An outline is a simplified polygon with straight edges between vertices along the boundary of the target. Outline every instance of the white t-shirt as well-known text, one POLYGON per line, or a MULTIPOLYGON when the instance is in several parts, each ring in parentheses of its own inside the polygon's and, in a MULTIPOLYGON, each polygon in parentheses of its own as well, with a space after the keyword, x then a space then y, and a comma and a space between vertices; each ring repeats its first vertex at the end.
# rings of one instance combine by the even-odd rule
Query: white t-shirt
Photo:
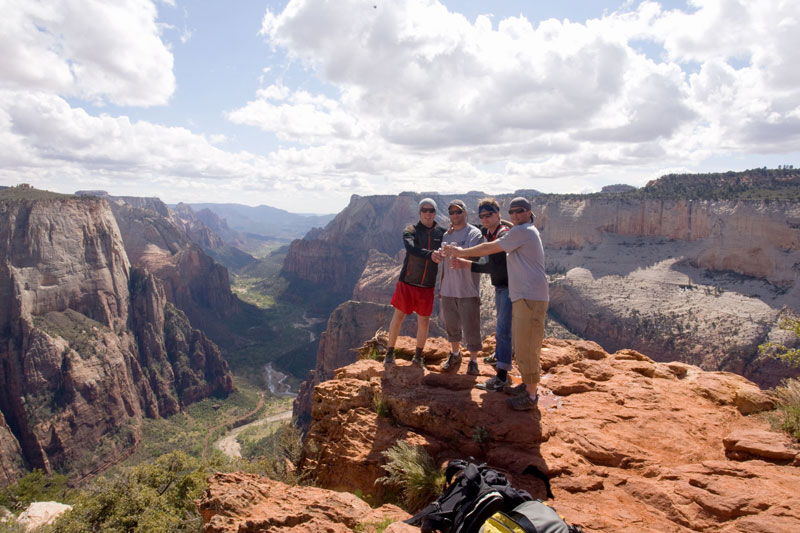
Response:
MULTIPOLYGON (((440 288, 440 296, 466 298, 479 296, 479 289, 480 273, 472 272, 469 268, 461 269, 450 269, 451 258, 445 258, 439 268, 444 273, 440 288)), ((462 248, 468 248, 479 244, 484 240, 480 230, 471 224, 467 224, 464 228, 445 234, 441 242, 455 244, 462 248)))

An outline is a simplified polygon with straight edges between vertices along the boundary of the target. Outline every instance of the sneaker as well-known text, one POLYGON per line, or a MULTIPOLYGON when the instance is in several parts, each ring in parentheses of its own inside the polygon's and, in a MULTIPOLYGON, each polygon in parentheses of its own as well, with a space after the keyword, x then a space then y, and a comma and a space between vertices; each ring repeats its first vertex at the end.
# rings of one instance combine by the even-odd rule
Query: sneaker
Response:
POLYGON ((529 394, 520 394, 507 399, 506 402, 509 408, 520 411, 529 410, 537 406, 538 402, 538 394, 532 399, 529 394))
POLYGON ((425 361, 423 357, 422 356, 418 356, 415 354, 412 359, 412 365, 417 365, 424 369, 426 368, 425 361))
POLYGON ((501 379, 496 375, 484 382, 476 385, 476 388, 483 390, 492 391, 498 392, 504 390, 508 384, 507 381, 509 380, 503 380, 501 379))
POLYGON ((516 386, 512 386, 512 383, 510 379, 508 379, 503 389, 503 392, 512 396, 516 396, 527 395, 528 393, 525 383, 516 386))
POLYGON ((394 353, 390 353, 392 354, 386 354, 383 362, 385 367, 386 366, 395 364, 395 357, 394 353))
POLYGON ((455 354, 451 353, 446 361, 441 366, 442 371, 446 372, 450 372, 452 371, 457 372, 460 367, 460 365, 462 358, 461 354, 455 354))
POLYGON ((492 353, 491 355, 484 357, 484 363, 489 365, 494 366, 497 364, 497 360, 496 353, 492 353))
POLYGON ((480 370, 479 372, 477 361, 472 361, 471 359, 468 363, 467 374, 470 375, 476 376, 480 375, 480 370))

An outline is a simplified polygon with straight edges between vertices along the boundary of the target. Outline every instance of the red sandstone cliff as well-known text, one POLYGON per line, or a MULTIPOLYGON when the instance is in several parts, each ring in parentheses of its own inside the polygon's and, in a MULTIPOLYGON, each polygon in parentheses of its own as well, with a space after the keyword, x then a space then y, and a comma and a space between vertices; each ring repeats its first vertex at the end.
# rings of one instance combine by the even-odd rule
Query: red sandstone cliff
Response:
POLYGON ((21 195, 11 192, 0 197, 0 310, 0 411, 4 420, 0 430, 0 457, 3 467, 20 464, 48 472, 57 467, 81 476, 123 458, 139 440, 141 417, 174 414, 180 406, 212 393, 233 390, 232 378, 217 347, 189 325, 185 316, 167 303, 162 286, 151 274, 141 273, 133 279, 129 278, 130 265, 114 216, 106 201, 96 198, 79 199, 34 190, 21 195))
MULTIPOLYGON (((207 493, 198 504, 206 522, 206 532, 240 531, 243 524, 257 524, 274 532, 308 530, 311 522, 332 532, 354 529, 352 514, 337 510, 353 491, 380 503, 386 495, 375 480, 383 474, 384 452, 401 438, 424 447, 440 465, 453 458, 473 457, 505 472, 515 486, 529 490, 536 497, 547 498, 547 484, 554 497, 551 502, 569 522, 581 524, 587 532, 751 532, 792 533, 800 528, 800 498, 796 489, 800 480, 800 444, 773 430, 759 413, 773 409, 772 399, 751 382, 735 374, 705 371, 683 363, 659 363, 636 351, 624 350, 609 354, 593 342, 546 339, 542 353, 543 375, 539 408, 530 412, 513 412, 505 406, 505 394, 474 389, 474 383, 493 374, 492 369, 480 363, 481 378, 465 375, 466 362, 457 374, 439 374, 437 362, 445 353, 446 343, 438 338, 439 353, 432 353, 425 371, 402 359, 387 371, 379 362, 366 359, 336 370, 334 378, 314 388, 311 426, 306 437, 304 467, 312 477, 316 488, 290 487, 242 473, 211 477, 207 493), (391 412, 379 417, 375 407, 378 398, 391 412), (310 513, 296 501, 329 512, 310 513)), ((386 531, 415 531, 397 523, 386 531)), ((402 346, 413 347, 413 338, 400 338, 402 346)), ((381 516, 392 516, 384 507, 381 516)))

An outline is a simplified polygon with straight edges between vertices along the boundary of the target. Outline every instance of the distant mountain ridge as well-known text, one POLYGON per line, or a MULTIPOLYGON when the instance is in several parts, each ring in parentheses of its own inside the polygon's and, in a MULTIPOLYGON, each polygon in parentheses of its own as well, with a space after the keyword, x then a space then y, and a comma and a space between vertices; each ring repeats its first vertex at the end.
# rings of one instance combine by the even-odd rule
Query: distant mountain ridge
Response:
POLYGON ((293 213, 277 208, 265 205, 261 205, 254 207, 238 204, 196 203, 188 203, 196 211, 207 209, 226 221, 231 230, 268 237, 288 242, 294 239, 303 237, 308 231, 316 227, 323 227, 337 215, 329 214, 318 215, 293 213))

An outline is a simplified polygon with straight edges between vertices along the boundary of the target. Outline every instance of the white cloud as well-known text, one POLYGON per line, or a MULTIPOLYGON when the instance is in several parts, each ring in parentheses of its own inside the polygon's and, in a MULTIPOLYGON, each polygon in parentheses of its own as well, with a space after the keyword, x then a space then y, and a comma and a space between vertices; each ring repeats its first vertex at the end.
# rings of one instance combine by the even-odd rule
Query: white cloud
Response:
POLYGON ((167 46, 161 41, 156 21, 156 8, 150 0, 108 0, 104 1, 64 0, 55 1, 3 0, 3 15, 0 19, 0 87, 24 90, 39 90, 101 102, 106 101, 123 105, 142 105, 165 104, 174 90, 173 57, 167 46))
MULTIPOLYGON (((581 191, 595 183, 628 181, 640 184, 664 170, 680 169, 720 155, 795 152, 800 144, 800 70, 796 66, 800 44, 800 2, 777 1, 695 0, 687 10, 666 10, 656 2, 629 3, 622 10, 582 23, 479 16, 472 22, 434 0, 398 0, 378 6, 354 0, 330 2, 290 0, 281 12, 266 11, 260 32, 273 52, 255 77, 262 89, 223 113, 232 125, 273 134, 284 146, 260 155, 235 151, 236 131, 202 133, 109 114, 92 115, 75 100, 122 105, 168 105, 175 88, 172 52, 162 39, 155 3, 146 0, 37 2, 2 0, 0 31, 0 178, 32 175, 55 181, 60 176, 89 183, 93 179, 170 191, 246 200, 277 191, 287 207, 297 194, 335 210, 351 195, 420 190, 500 192, 522 188, 581 191)), ((190 116, 179 122, 199 129, 204 119, 190 116)), ((187 51, 205 37, 199 28, 187 51)))

